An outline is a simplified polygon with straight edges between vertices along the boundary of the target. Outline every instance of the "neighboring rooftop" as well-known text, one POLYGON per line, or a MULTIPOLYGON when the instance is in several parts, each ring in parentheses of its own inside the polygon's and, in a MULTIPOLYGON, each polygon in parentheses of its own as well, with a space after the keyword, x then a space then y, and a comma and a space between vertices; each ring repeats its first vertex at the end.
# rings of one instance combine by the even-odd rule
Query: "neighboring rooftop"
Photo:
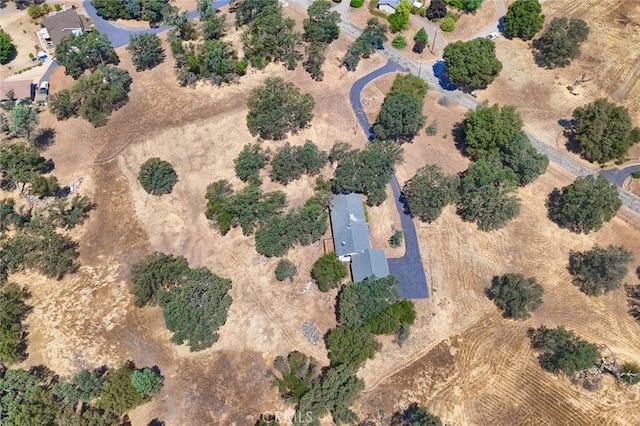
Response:
POLYGON ((7 93, 13 90, 15 99, 31 98, 32 94, 32 86, 33 80, 7 80, 0 82, 0 100, 7 100, 7 93))
POLYGON ((75 9, 70 9, 61 12, 53 13, 45 17, 42 23, 46 30, 44 31, 41 30, 41 34, 46 41, 50 41, 54 46, 65 37, 71 34, 76 34, 92 30, 87 20, 84 16, 78 14, 75 9))
POLYGON ((389 268, 385 254, 383 250, 378 249, 366 248, 363 253, 352 256, 351 261, 351 268, 353 281, 356 282, 362 281, 373 276, 380 278, 390 275, 389 268))
POLYGON ((370 247, 369 240, 369 231, 365 217, 362 196, 354 193, 347 194, 339 194, 334 197, 331 203, 330 213, 335 249, 338 256, 348 256, 356 253, 360 253, 370 247))

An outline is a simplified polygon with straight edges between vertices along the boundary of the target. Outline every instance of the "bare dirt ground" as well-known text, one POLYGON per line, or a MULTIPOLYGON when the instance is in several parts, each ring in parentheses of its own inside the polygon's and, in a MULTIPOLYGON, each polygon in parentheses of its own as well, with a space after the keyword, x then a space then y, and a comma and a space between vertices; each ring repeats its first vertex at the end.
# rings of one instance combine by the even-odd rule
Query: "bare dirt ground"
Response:
POLYGON ((0 10, 0 28, 11 36, 12 42, 16 49, 16 57, 9 62, 5 64, 0 65, 0 79, 4 79, 18 71, 34 65, 29 56, 29 52, 36 56, 37 50, 35 47, 38 43, 33 32, 40 28, 39 23, 35 23, 29 16, 25 10, 17 10, 13 2, 8 2, 6 7, 0 10))
MULTIPOLYGON (((325 66, 325 82, 317 85, 301 68, 291 73, 276 65, 243 77, 241 84, 218 88, 200 84, 196 90, 180 88, 175 81, 172 57, 153 71, 135 73, 125 49, 118 50, 123 66, 134 75, 130 103, 113 114, 107 126, 95 130, 80 118, 58 123, 44 113, 40 121, 57 129, 56 143, 43 154, 55 160, 57 176, 65 183, 84 175, 82 191, 99 204, 86 225, 74 232, 81 240, 81 272, 58 282, 31 275, 15 277, 32 289, 34 311, 29 317, 30 340, 28 365, 44 363, 61 373, 71 373, 84 366, 112 365, 129 357, 140 365, 158 365, 167 379, 158 399, 130 413, 134 425, 143 425, 156 416, 170 425, 252 424, 260 412, 286 409, 271 384, 268 372, 274 357, 296 348, 326 362, 325 347, 310 345, 299 329, 305 321, 315 321, 321 334, 334 326, 334 292, 323 294, 307 282, 312 263, 322 254, 322 244, 292 249, 287 257, 299 267, 294 283, 274 281, 275 259, 258 259, 252 240, 235 229, 222 238, 204 219, 206 185, 226 177, 239 189, 232 162, 244 145, 255 140, 245 128, 247 94, 268 76, 279 75, 315 96, 314 125, 287 139, 294 145, 310 139, 327 151, 337 139, 361 148, 366 144, 345 96, 353 81, 386 62, 379 54, 361 63, 356 73, 347 73, 337 65, 351 40, 340 39, 331 46, 325 66), (206 266, 218 274, 232 279, 234 302, 214 348, 195 354, 171 344, 159 308, 133 309, 127 283, 129 267, 153 249, 186 256, 192 266, 206 266), (147 196, 135 179, 140 164, 153 155, 172 162, 180 178, 172 194, 161 197, 147 196)), ((623 290, 595 299, 583 295, 571 284, 566 268, 568 251, 589 249, 593 244, 624 244, 640 259, 640 248, 635 227, 618 218, 596 233, 578 236, 558 228, 546 218, 545 197, 555 187, 567 185, 573 178, 552 165, 542 178, 517 193, 522 200, 522 214, 501 231, 479 233, 474 225, 460 221, 451 206, 432 224, 416 223, 432 298, 416 302, 418 317, 408 342, 401 350, 385 337, 384 349, 360 371, 368 389, 356 406, 362 417, 416 401, 426 405, 448 424, 464 425, 489 424, 611 424, 632 425, 640 423, 637 411, 630 409, 639 396, 637 389, 618 388, 608 379, 601 390, 592 394, 541 371, 525 337, 527 326, 564 324, 591 341, 608 344, 622 361, 638 361, 640 326, 628 316, 623 290), (525 323, 505 321, 483 293, 492 276, 515 271, 537 277, 545 288, 544 305, 525 323)), ((438 118, 438 135, 426 136, 424 132, 405 148, 405 163, 396 170, 401 184, 426 163, 438 163, 448 174, 464 170, 469 162, 455 149, 451 132, 465 110, 457 106, 441 107, 440 95, 431 91, 424 102, 428 123, 438 118)), ((369 211, 374 245, 382 248, 389 236, 389 223, 397 223, 397 213, 388 202, 369 211)), ((313 179, 302 179, 285 187, 272 183, 263 173, 264 190, 285 190, 291 207, 300 205, 312 193, 313 179)), ((368 86, 363 95, 374 99, 366 111, 373 119, 394 76, 386 76, 368 86)), ((486 93, 493 100, 526 100, 503 73, 506 94, 498 93, 496 81, 486 93)), ((526 123, 549 127, 553 116, 521 109, 526 123)), ((70 79, 59 72, 51 78, 52 91, 71 85, 70 79)), ((528 92, 540 110, 553 107, 541 99, 543 93, 534 87, 528 92)), ((562 87, 549 89, 550 102, 561 100, 562 87)), ((301 16, 291 5, 286 14, 301 16)), ((497 49, 511 56, 507 47, 497 49)), ((273 149, 279 144, 264 142, 273 149)))
MULTIPOLYGON (((568 120, 577 106, 583 105, 600 97, 607 97, 627 107, 636 125, 640 124, 637 118, 640 111, 640 51, 629 46, 635 46, 640 38, 640 12, 635 2, 618 1, 614 2, 548 0, 543 3, 543 12, 548 23, 554 16, 566 16, 584 19, 590 27, 589 39, 581 46, 582 56, 568 67, 549 70, 537 67, 534 62, 530 43, 501 37, 496 40, 496 53, 503 66, 501 73, 486 91, 478 91, 480 99, 488 99, 492 102, 515 105, 522 116, 526 127, 538 136, 540 140, 569 154, 576 160, 595 170, 598 165, 591 165, 568 151, 565 146, 567 141, 559 120, 568 120), (584 76, 587 82, 576 88, 574 96, 565 88, 584 76)), ((629 155, 639 157, 635 151, 629 155)))
POLYGON ((482 30, 488 25, 496 22, 498 18, 498 7, 497 3, 503 0, 485 0, 479 10, 474 13, 468 13, 456 12, 458 18, 453 32, 447 33, 443 31, 439 31, 439 35, 449 43, 461 40, 467 40, 475 35, 482 30))

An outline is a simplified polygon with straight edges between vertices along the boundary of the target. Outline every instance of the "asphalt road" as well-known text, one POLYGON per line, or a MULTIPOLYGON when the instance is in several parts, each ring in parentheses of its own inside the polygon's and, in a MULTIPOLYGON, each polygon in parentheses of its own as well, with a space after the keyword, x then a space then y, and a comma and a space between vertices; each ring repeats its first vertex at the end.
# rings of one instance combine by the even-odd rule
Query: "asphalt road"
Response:
MULTIPOLYGON (((391 175, 391 186, 397 210, 398 210, 404 235, 405 255, 400 258, 388 259, 390 273, 399 279, 400 283, 398 291, 401 296, 409 299, 424 298, 428 297, 428 289, 415 227, 412 219, 405 207, 402 196, 402 191, 396 176, 391 175)), ((383 66, 357 80, 350 89, 349 100, 359 123, 370 141, 375 136, 371 125, 368 121, 361 102, 361 93, 366 84, 384 74, 401 71, 406 72, 408 70, 391 60, 383 66)))

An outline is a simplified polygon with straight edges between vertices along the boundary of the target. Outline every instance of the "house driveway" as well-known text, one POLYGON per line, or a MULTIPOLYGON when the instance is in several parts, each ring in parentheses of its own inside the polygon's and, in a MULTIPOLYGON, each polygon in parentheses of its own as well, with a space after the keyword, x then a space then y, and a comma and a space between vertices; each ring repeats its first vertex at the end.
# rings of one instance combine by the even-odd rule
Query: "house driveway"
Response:
MULTIPOLYGON (((410 299, 424 298, 428 297, 428 289, 418 241, 414 223, 405 206, 403 199, 402 191, 396 176, 392 173, 391 180, 391 186, 395 202, 400 218, 404 235, 405 253, 404 257, 388 259, 390 273, 399 279, 400 283, 398 290, 402 297, 410 299)), ((351 88, 349 95, 350 102, 359 123, 371 141, 374 135, 372 127, 368 121, 361 102, 361 93, 363 89, 369 82, 382 75, 393 72, 407 72, 405 68, 390 59, 384 66, 375 70, 356 81, 351 88)))

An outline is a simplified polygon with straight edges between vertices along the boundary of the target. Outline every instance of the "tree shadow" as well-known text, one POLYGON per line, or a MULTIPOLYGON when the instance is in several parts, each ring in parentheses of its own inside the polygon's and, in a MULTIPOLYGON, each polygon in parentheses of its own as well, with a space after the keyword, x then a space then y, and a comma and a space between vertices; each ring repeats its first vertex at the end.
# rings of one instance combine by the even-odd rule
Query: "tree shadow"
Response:
POLYGON ((33 142, 34 146, 39 150, 45 150, 52 145, 55 141, 56 134, 55 129, 50 127, 41 129, 34 137, 33 142))
POLYGON ((560 189, 556 187, 552 191, 547 198, 545 205, 547 209, 547 216, 551 221, 555 223, 559 226, 561 226, 559 222, 559 207, 561 195, 560 189))
POLYGON ((470 156, 465 152, 464 129, 464 122, 457 122, 453 127, 451 131, 451 135, 453 139, 455 147, 458 149, 463 156, 468 158, 470 156))
POLYGON ((439 84, 444 90, 451 91, 458 89, 458 88, 455 84, 451 82, 446 72, 446 65, 444 61, 437 61, 432 65, 432 70, 434 75, 438 80, 439 84))
POLYGON ((497 27, 499 32, 506 38, 511 39, 505 32, 504 25, 504 16, 503 16, 499 18, 497 27))
POLYGON ((403 207, 403 213, 407 215, 411 216, 411 211, 405 193, 401 190, 398 200, 403 207))
POLYGON ((491 286, 484 289, 484 293, 486 297, 490 300, 494 300, 495 298, 492 289, 498 287, 500 278, 499 276, 494 276, 491 281, 491 286))

